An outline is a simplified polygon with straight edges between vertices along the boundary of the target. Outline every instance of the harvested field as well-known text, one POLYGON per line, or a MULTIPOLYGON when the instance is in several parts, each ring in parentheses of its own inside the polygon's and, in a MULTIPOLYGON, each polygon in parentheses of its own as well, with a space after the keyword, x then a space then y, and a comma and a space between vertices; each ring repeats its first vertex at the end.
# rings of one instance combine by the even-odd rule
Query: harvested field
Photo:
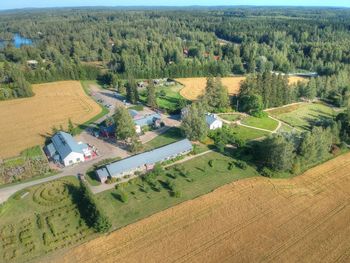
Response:
MULTIPOLYGON (((200 78, 180 78, 175 80, 181 83, 184 87, 180 92, 181 95, 185 98, 191 100, 195 100, 201 95, 202 95, 205 89, 206 83, 206 78, 202 77, 203 78, 199 77, 200 78)), ((238 93, 240 88, 240 83, 245 80, 245 77, 225 77, 227 78, 222 78, 222 81, 223 85, 227 87, 230 95, 233 95, 238 93)), ((294 76, 289 78, 289 83, 290 85, 295 84, 299 81, 305 81, 305 78, 296 76, 294 76)))
POLYGON ((253 178, 229 184, 211 193, 164 211, 103 237, 91 241, 72 249, 54 256, 54 262, 219 262, 350 262, 350 256, 350 152, 312 169, 300 176, 289 180, 258 178, 253 178))
MULTIPOLYGON (((207 79, 203 77, 201 78, 180 78, 175 80, 179 82, 180 83, 185 86, 184 87, 180 92, 181 95, 187 99, 191 100, 195 100, 204 92, 206 84, 207 79)), ((222 84, 228 88, 228 92, 233 95, 238 93, 238 92, 240 88, 240 82, 245 80, 245 77, 225 77, 227 78, 222 78, 222 84)))
POLYGON ((302 82, 307 80, 306 78, 298 76, 290 76, 289 79, 289 85, 297 84, 298 82, 302 82))
POLYGON ((69 117, 74 124, 82 124, 101 112, 101 108, 90 98, 85 93, 79 81, 63 81, 36 85, 32 85, 35 96, 28 98, 5 101, 0 102, 0 117, 1 121, 0 126, 0 158, 5 158, 17 155, 25 149, 39 144, 43 144, 45 138, 51 131, 53 126, 59 127, 61 125, 66 128, 69 117))

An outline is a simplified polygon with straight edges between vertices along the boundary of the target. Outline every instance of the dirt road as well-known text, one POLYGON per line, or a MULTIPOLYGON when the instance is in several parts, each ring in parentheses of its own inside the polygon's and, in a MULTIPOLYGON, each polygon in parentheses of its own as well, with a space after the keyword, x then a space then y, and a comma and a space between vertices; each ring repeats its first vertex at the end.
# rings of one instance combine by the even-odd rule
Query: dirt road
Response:
POLYGON ((53 262, 350 262, 350 153, 339 157, 313 169, 298 177, 288 180, 273 180, 262 178, 256 178, 239 181, 225 186, 209 194, 164 211, 115 232, 54 256, 53 262))

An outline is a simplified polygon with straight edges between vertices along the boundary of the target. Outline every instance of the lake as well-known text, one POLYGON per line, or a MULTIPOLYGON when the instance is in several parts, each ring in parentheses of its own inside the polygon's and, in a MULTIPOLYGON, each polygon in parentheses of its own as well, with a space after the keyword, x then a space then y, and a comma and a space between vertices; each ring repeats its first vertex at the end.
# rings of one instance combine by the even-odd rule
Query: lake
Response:
POLYGON ((27 46, 33 45, 33 41, 31 39, 22 37, 20 34, 15 34, 12 41, 1 41, 0 39, 0 48, 4 47, 9 43, 11 42, 16 48, 19 48, 24 45, 29 45, 27 46))

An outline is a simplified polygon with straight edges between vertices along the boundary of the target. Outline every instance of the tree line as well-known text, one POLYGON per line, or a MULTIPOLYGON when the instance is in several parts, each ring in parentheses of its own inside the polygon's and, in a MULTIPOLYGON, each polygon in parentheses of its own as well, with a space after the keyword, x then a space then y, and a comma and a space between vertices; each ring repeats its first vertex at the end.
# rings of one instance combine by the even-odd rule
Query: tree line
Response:
MULTIPOLYGON (((36 83, 67 79, 95 79, 101 74, 108 72, 115 74, 120 79, 127 79, 131 77, 144 79, 166 77, 225 76, 231 74, 261 73, 275 71, 287 73, 298 71, 314 71, 328 79, 347 69, 350 61, 350 52, 346 43, 350 42, 350 11, 346 10, 309 8, 305 9, 289 8, 285 10, 278 8, 210 8, 194 10, 181 9, 167 10, 103 10, 80 9, 70 10, 37 10, 29 12, 8 13, 3 12, 0 18, 0 40, 10 40, 17 33, 34 41, 33 45, 16 48, 11 44, 6 44, 0 51, 0 69, 3 61, 13 65, 17 76, 21 72, 27 82, 36 83), (34 68, 27 66, 26 60, 36 60, 39 64, 34 68)), ((22 78, 15 79, 12 86, 3 82, 4 77, 0 82, 2 98, 29 96, 23 88, 22 78), (17 86, 21 87, 14 92, 17 86)), ((338 89, 330 95, 335 101, 344 90, 338 89)), ((282 99, 277 97, 268 104, 280 104, 282 99)), ((321 92, 322 87, 316 91, 321 92)))

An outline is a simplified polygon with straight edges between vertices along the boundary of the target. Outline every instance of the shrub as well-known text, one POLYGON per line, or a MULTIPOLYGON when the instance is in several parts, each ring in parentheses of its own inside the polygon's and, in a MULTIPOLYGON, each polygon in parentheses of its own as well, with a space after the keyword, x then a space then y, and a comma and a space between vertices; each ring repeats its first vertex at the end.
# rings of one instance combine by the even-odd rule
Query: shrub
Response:
POLYGON ((239 160, 238 159, 235 163, 236 166, 241 169, 246 170, 248 167, 247 163, 243 161, 239 160))
POLYGON ((121 202, 126 203, 128 200, 128 196, 126 192, 124 191, 119 191, 119 198, 121 202))
POLYGON ((265 167, 261 170, 261 174, 262 176, 272 178, 274 176, 274 172, 270 169, 266 167, 265 167))
POLYGON ((181 197, 181 192, 179 190, 175 190, 174 192, 173 190, 173 196, 177 198, 181 197))
POLYGON ((214 163, 214 160, 209 160, 208 164, 209 164, 210 167, 213 167, 214 163))
POLYGON ((165 183, 168 189, 174 191, 175 187, 176 187, 174 182, 168 179, 167 179, 165 183))

